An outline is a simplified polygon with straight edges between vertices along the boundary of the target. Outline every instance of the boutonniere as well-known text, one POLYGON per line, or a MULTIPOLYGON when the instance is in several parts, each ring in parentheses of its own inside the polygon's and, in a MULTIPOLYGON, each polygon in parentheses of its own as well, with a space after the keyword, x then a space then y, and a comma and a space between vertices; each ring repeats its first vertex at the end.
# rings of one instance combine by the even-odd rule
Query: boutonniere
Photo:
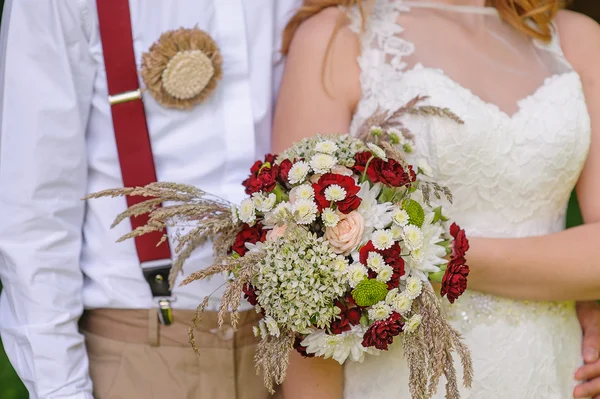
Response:
POLYGON ((141 75, 147 89, 158 103, 168 108, 189 109, 196 105, 205 101, 212 95, 222 77, 222 57, 217 44, 207 33, 197 28, 189 29, 180 29, 163 33, 157 42, 152 45, 149 51, 142 55, 142 66, 141 75))

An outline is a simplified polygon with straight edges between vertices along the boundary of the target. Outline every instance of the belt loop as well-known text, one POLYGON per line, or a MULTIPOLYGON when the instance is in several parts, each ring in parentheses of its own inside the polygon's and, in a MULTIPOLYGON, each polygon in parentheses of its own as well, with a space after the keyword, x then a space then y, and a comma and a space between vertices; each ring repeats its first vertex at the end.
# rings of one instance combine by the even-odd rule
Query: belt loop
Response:
POLYGON ((158 318, 156 314, 156 309, 149 309, 148 318, 148 337, 150 346, 155 347, 160 346, 159 339, 159 322, 158 318))

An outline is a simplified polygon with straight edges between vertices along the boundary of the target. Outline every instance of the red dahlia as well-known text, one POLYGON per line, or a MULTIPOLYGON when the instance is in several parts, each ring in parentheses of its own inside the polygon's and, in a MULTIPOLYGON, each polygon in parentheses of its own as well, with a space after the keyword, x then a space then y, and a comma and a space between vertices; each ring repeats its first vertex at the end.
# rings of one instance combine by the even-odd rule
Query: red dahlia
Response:
POLYGON ((452 245, 453 250, 452 257, 464 257, 469 248, 469 244, 465 231, 460 228, 455 222, 450 228, 450 234, 454 239, 452 245))
POLYGON ((279 175, 279 166, 274 164, 276 157, 271 154, 266 154, 264 162, 257 160, 251 168, 251 175, 241 184, 246 188, 245 192, 249 195, 260 191, 271 192, 276 186, 279 175))
POLYGON ((414 182, 416 178, 416 174, 415 173, 410 165, 405 168, 398 162, 394 159, 390 159, 386 162, 379 158, 377 158, 372 160, 369 168, 367 172, 369 178, 373 183, 380 182, 388 186, 395 187, 400 187, 408 185, 414 182))
POLYGON ((370 164, 369 160, 374 159, 375 159, 372 153, 367 151, 363 152, 360 152, 356 154, 354 158, 355 162, 354 166, 352 168, 353 171, 361 175, 362 175, 367 167, 367 163, 369 163, 369 167, 371 167, 370 164))
POLYGON ((401 315, 395 312, 390 315, 389 319, 375 322, 366 332, 362 344, 365 347, 374 347, 380 350, 388 350, 388 345, 392 344, 394 337, 399 335, 403 330, 404 324, 401 315))
POLYGON ((325 190, 330 186, 336 184, 343 188, 346 192, 346 197, 344 200, 336 202, 337 208, 342 213, 347 214, 357 209, 360 205, 362 200, 356 194, 360 191, 360 187, 356 185, 353 177, 330 173, 322 175, 317 182, 312 185, 315 192, 315 199, 319 209, 319 211, 330 206, 330 201, 327 200, 325 196, 325 190))
POLYGON ((465 257, 459 257, 457 258, 452 258, 448 264, 447 269, 442 279, 441 296, 447 295, 449 302, 452 303, 465 292, 467 285, 467 278, 470 271, 469 267, 465 263, 465 257))
POLYGON ((470 271, 469 267, 466 263, 465 255, 469 248, 469 243, 465 233, 456 223, 453 223, 450 229, 450 234, 454 239, 452 245, 452 254, 442 281, 441 294, 443 296, 447 295, 449 302, 452 303, 463 294, 467 287, 467 278, 470 271))
POLYGON ((288 181, 289 172, 293 165, 293 162, 288 159, 283 160, 279 165, 279 178, 281 182, 285 184, 289 182, 288 181))
POLYGON ((359 307, 350 307, 346 305, 340 301, 336 301, 336 305, 341 311, 337 318, 332 322, 330 328, 332 333, 336 335, 350 330, 352 326, 360 324, 361 313, 359 307))
POLYGON ((243 224, 242 229, 237 235, 234 243, 232 247, 232 251, 236 252, 238 255, 243 256, 247 253, 248 250, 244 244, 249 243, 254 244, 258 242, 264 242, 266 239, 267 231, 263 230, 263 227, 261 223, 258 223, 253 226, 249 226, 248 224, 243 224))
MULTIPOLYGON (((401 246, 396 242, 393 246, 386 250, 377 250, 370 240, 366 245, 361 248, 359 252, 360 256, 360 263, 366 266, 368 258, 370 252, 375 252, 380 254, 383 258, 385 263, 392 267, 393 271, 392 277, 387 284, 389 289, 397 288, 399 286, 400 278, 405 274, 404 261, 401 257, 401 246)), ((369 269, 369 278, 374 278, 378 275, 369 269)))

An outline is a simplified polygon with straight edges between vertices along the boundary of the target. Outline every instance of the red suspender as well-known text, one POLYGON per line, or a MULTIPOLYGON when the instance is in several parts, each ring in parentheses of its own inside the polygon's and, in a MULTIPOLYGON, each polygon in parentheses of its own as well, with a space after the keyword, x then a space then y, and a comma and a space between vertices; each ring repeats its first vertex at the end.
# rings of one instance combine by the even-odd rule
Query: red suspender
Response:
MULTIPOLYGON (((134 54, 129 4, 128 0, 97 0, 97 6, 107 79, 109 99, 111 107, 114 130, 123 182, 125 187, 143 186, 157 181, 155 168, 144 108, 142 100, 134 54)), ((168 284, 168 275, 171 268, 171 253, 168 242, 156 246, 162 235, 161 231, 134 238, 137 254, 145 276, 154 297, 159 299, 161 321, 166 324, 170 324, 170 302, 165 298, 171 296, 168 284)), ((148 214, 130 218, 133 228, 143 225, 148 221, 148 214)), ((131 206, 142 201, 143 197, 127 197, 127 205, 131 206)))

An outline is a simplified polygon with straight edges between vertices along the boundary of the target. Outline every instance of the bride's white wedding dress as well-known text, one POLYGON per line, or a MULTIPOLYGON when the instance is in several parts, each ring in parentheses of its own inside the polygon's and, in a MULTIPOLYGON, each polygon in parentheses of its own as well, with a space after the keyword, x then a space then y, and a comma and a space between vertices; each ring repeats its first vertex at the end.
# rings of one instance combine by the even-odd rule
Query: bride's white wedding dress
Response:
MULTIPOLYGON (((352 132, 357 132, 363 121, 379 108, 395 110, 417 95, 428 95, 427 104, 448 108, 465 121, 464 126, 441 118, 410 116, 403 120, 416 136, 415 159, 424 158, 430 165, 437 180, 451 189, 455 199, 454 205, 447 207, 453 218, 472 236, 501 237, 520 237, 552 233, 564 229, 567 203, 585 161, 590 141, 590 123, 580 79, 563 56, 556 31, 550 44, 532 40, 502 22, 494 8, 449 5, 423 1, 377 0, 362 32, 358 10, 349 10, 353 30, 361 35, 363 47, 359 60, 363 95, 352 124, 352 132)), ((462 398, 491 399, 567 399, 572 397, 575 370, 582 363, 580 351, 581 331, 573 303, 548 303, 520 302, 467 291, 457 304, 448 307, 449 316, 471 350, 474 364, 475 378, 472 389, 461 391, 462 398)), ((377 399, 408 398, 408 371, 399 341, 387 353, 366 359, 364 363, 348 363, 345 368, 345 399, 377 399)), ((436 398, 445 397, 444 386, 440 385, 436 398)), ((571 264, 563 266, 567 274, 571 264)))

